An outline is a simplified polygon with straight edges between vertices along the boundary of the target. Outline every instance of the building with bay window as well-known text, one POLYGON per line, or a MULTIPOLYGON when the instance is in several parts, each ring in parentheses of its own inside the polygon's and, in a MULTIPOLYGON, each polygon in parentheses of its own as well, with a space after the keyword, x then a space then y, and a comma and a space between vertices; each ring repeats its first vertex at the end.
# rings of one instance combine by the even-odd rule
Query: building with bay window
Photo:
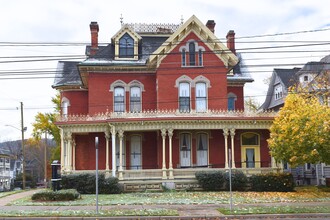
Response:
POLYGON ((99 169, 109 175, 116 176, 125 186, 126 191, 143 187, 156 188, 164 184, 177 188, 188 187, 194 184, 194 172, 202 170, 224 170, 230 167, 241 170, 248 174, 273 171, 278 169, 270 156, 267 141, 269 137, 269 128, 274 117, 273 113, 244 111, 244 84, 253 82, 240 54, 235 51, 235 31, 228 31, 226 45, 214 35, 215 22, 211 19, 204 25, 195 15, 182 24, 122 24, 121 28, 111 39, 111 43, 102 46, 98 42, 99 25, 95 22, 90 23, 91 45, 86 48, 87 58, 81 62, 60 61, 53 87, 60 91, 62 112, 57 124, 61 132, 61 160, 62 172, 69 173, 90 172, 95 171, 95 137, 99 137, 99 169))

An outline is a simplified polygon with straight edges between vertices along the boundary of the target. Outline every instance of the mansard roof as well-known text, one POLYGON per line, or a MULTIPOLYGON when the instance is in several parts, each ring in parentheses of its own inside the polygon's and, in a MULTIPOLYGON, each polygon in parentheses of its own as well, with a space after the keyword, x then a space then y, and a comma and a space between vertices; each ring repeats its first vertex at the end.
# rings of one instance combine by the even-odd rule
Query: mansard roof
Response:
POLYGON ((65 86, 68 87, 77 87, 79 88, 82 84, 82 83, 78 69, 77 65, 80 63, 77 61, 59 61, 58 63, 56 72, 54 82, 52 86, 53 88, 57 88, 65 86))
POLYGON ((261 109, 265 110, 272 109, 282 106, 284 104, 284 100, 282 99, 278 100, 274 103, 273 96, 275 86, 280 84, 280 85, 284 86, 283 90, 285 90, 283 92, 288 90, 289 87, 295 84, 296 80, 296 73, 301 69, 299 68, 285 69, 281 69, 275 68, 273 71, 270 81, 265 101, 260 108, 261 109))
POLYGON ((246 67, 240 54, 234 55, 223 43, 213 40, 217 37, 194 15, 184 23, 180 25, 176 24, 124 24, 122 28, 112 37, 112 42, 107 45, 98 45, 98 49, 95 55, 90 55, 91 46, 87 46, 85 52, 88 58, 82 62, 60 61, 58 64, 56 76, 53 84, 53 88, 66 87, 79 87, 85 84, 83 73, 79 72, 78 66, 119 66, 136 67, 140 68, 157 65, 164 57, 159 55, 169 53, 176 46, 179 41, 184 39, 189 33, 193 32, 203 40, 210 49, 215 52, 215 55, 219 57, 228 68, 228 82, 238 82, 243 83, 248 82, 252 82, 253 80, 246 67), (115 60, 115 44, 114 39, 121 36, 126 31, 135 36, 139 41, 138 53, 139 55, 137 60, 115 60))

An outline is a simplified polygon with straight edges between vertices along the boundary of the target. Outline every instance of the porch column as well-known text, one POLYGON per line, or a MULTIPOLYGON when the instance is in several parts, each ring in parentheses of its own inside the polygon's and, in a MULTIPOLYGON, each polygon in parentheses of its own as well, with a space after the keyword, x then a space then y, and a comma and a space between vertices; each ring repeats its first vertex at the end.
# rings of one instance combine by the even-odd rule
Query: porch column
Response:
POLYGON ((73 151, 72 156, 72 169, 75 171, 76 170, 75 165, 76 158, 75 154, 76 150, 76 143, 73 139, 72 143, 72 147, 73 151))
POLYGON ((67 132, 66 135, 67 148, 66 151, 66 165, 67 171, 71 171, 72 169, 72 136, 71 132, 67 132))
POLYGON ((64 155, 65 146, 64 137, 64 133, 62 128, 60 128, 61 145, 61 157, 60 161, 61 165, 61 171, 63 171, 65 165, 64 162, 64 157, 65 153, 64 155))
POLYGON ((228 137, 229 133, 227 128, 224 128, 223 131, 223 133, 225 141, 225 168, 227 169, 229 168, 228 159, 228 137))
POLYGON ((112 177, 115 177, 116 175, 116 134, 115 127, 113 126, 111 126, 112 143, 112 177))
POLYGON ((107 129, 106 133, 105 131, 106 146, 106 172, 108 172, 110 170, 109 165, 109 147, 110 135, 110 131, 107 129))
POLYGON ((119 173, 119 180, 123 180, 123 165, 122 167, 123 162, 122 158, 123 150, 123 140, 124 132, 123 130, 119 130, 118 132, 119 140, 119 171, 118 169, 119 173))
POLYGON ((166 134, 166 130, 164 127, 162 130, 161 128, 162 142, 162 170, 163 176, 162 174, 162 179, 167 179, 166 168, 165 152, 165 142, 166 134))
POLYGON ((173 129, 171 128, 168 129, 169 143, 169 179, 174 179, 173 172, 172 156, 172 145, 173 129))
POLYGON ((233 128, 230 129, 231 142, 231 146, 232 162, 232 168, 236 168, 235 165, 234 150, 234 143, 235 129, 233 128))

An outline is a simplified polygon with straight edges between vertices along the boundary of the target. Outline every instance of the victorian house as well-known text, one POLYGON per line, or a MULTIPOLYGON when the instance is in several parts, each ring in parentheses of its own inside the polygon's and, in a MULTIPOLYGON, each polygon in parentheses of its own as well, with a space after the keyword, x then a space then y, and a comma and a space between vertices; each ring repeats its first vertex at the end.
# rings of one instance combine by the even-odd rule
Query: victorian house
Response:
MULTIPOLYGON (((261 109, 265 111, 269 110, 278 111, 284 106, 285 98, 288 94, 291 87, 299 87, 304 88, 306 92, 317 93, 318 96, 321 103, 330 106, 330 96, 329 92, 330 80, 330 55, 324 57, 319 61, 315 61, 307 62, 302 68, 284 69, 274 69, 270 81, 267 94, 265 101, 261 107, 261 109)), ((292 168, 288 163, 284 163, 284 171, 292 173, 297 185, 325 185, 326 178, 330 178, 330 166, 323 163, 315 164, 307 163, 303 166, 292 168)))
POLYGON ((95 146, 97 141, 99 150, 98 166, 100 170, 108 175, 117 176, 127 189, 140 182, 156 188, 162 183, 178 189, 194 178, 195 172, 200 170, 225 169, 231 168, 241 170, 249 174, 272 171, 277 169, 269 153, 267 142, 270 126, 274 117, 273 113, 244 111, 244 84, 253 82, 240 54, 235 51, 235 34, 232 30, 227 33, 226 45, 214 35, 215 23, 212 19, 204 25, 197 17, 193 16, 184 23, 178 24, 123 24, 120 30, 112 36, 111 41, 108 45, 99 45, 98 40, 99 27, 97 22, 90 22, 91 45, 86 48, 86 59, 81 62, 62 61, 58 63, 57 75, 52 87, 60 91, 62 111, 57 123, 62 135, 61 152, 61 167, 63 173, 96 172, 95 146))

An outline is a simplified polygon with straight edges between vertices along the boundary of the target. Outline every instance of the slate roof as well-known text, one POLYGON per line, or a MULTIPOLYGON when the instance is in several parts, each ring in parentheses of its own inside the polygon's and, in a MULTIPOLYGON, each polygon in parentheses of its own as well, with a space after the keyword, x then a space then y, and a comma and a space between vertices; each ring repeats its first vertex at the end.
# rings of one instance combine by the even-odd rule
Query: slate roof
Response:
POLYGON ((51 86, 54 88, 61 86, 81 86, 82 84, 77 65, 80 63, 76 61, 59 61, 57 67, 56 73, 53 85, 51 86))
POLYGON ((300 69, 301 68, 285 69, 281 69, 275 68, 273 71, 268 89, 265 101, 261 106, 260 109, 266 110, 275 108, 283 105, 284 104, 284 100, 282 99, 275 101, 273 99, 274 88, 275 84, 281 83, 285 87, 283 92, 287 91, 287 89, 291 86, 295 84, 296 80, 296 74, 300 69), (276 78, 280 80, 280 82, 275 82, 276 78))
POLYGON ((253 82, 254 80, 250 74, 248 68, 245 64, 244 60, 241 54, 239 53, 237 53, 236 56, 237 56, 239 61, 238 61, 237 65, 235 65, 233 69, 234 75, 232 76, 228 75, 230 76, 227 77, 228 81, 240 81, 249 82, 253 82))
MULTIPOLYGON (((52 87, 55 88, 63 86, 81 86, 82 82, 77 65, 83 66, 84 65, 105 65, 109 66, 114 65, 138 65, 142 66, 147 64, 149 58, 156 50, 162 46, 165 41, 169 38, 170 34, 178 28, 179 28, 179 25, 172 27, 171 32, 164 34, 163 32, 164 30, 152 33, 148 33, 148 34, 137 32, 141 34, 141 43, 139 46, 139 56, 138 60, 115 60, 115 49, 113 44, 111 43, 106 46, 100 46, 96 54, 90 57, 90 50, 91 46, 87 46, 85 52, 88 58, 82 62, 68 61, 59 61, 57 68, 56 76, 52 87)), ((238 52, 237 56, 239 61, 237 65, 233 69, 234 74, 227 77, 228 81, 245 82, 253 82, 253 79, 249 73, 248 69, 244 63, 242 56, 238 52)))
MULTIPOLYGON (((114 60, 115 54, 114 44, 110 44, 107 46, 101 46, 95 55, 91 56, 81 63, 82 65, 86 64, 91 65, 145 65, 150 55, 162 45, 168 38, 169 37, 159 36, 142 36, 141 43, 139 47, 139 59, 135 61, 130 61, 132 60, 127 61, 123 60, 114 60)), ((89 55, 90 47, 91 46, 87 46, 86 51, 86 55, 89 55)))

